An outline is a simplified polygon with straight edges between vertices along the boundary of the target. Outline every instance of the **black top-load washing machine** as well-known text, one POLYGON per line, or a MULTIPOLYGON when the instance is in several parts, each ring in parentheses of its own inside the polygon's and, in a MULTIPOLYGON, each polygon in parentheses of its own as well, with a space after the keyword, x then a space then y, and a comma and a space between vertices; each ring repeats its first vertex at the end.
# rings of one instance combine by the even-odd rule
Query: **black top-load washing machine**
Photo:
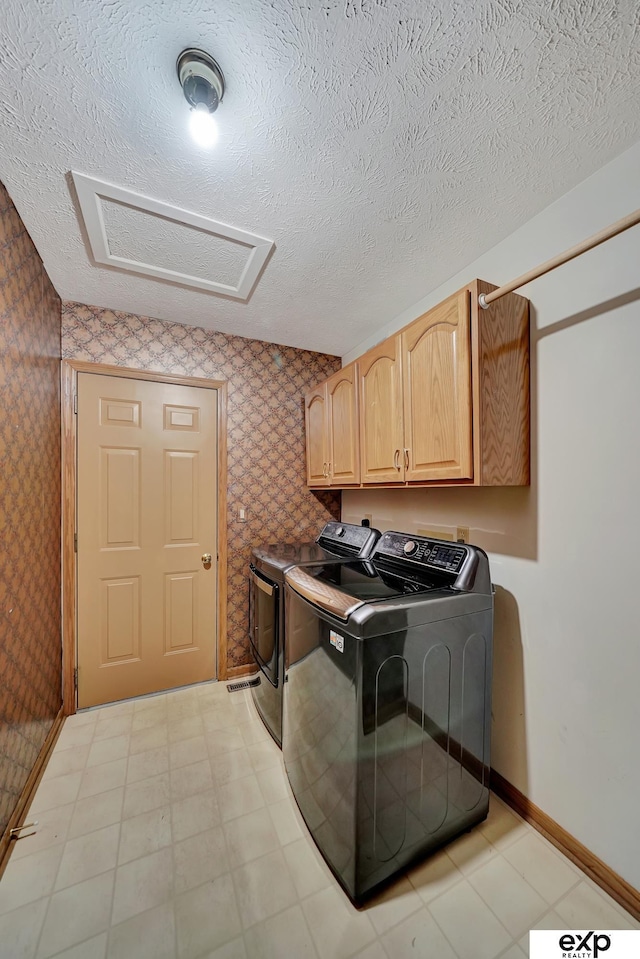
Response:
POLYGON ((352 901, 360 902, 391 875, 487 817, 489 793, 493 594, 485 552, 472 546, 386 531, 377 542, 370 561, 291 569, 286 574, 286 649, 284 723, 284 760, 292 790, 315 842, 352 901))
POLYGON ((287 569, 296 564, 331 564, 369 555, 380 535, 380 531, 367 527, 331 521, 325 525, 315 542, 298 544, 276 544, 254 549, 249 570, 250 585, 249 598, 249 636, 252 655, 259 669, 257 681, 251 688, 255 704, 266 727, 278 744, 282 745, 282 707, 284 672, 284 577, 287 569))

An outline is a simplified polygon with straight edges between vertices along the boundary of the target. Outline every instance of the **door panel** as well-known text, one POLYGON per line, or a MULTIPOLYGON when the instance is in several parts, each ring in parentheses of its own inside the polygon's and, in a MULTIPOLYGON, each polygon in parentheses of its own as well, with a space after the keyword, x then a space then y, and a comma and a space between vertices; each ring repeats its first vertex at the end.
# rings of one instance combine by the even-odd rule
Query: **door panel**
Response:
POLYGON ((100 478, 98 488, 98 510, 101 520, 100 545, 102 549, 135 548, 139 547, 140 501, 140 448, 116 449, 106 447, 99 450, 100 460, 100 478))
POLYGON ((400 336, 394 336, 368 352, 358 362, 360 385, 361 479, 362 483, 396 483, 404 480, 404 464, 402 455, 403 441, 402 380, 400 345, 400 336))
POLYGON ((198 587, 199 581, 198 570, 177 574, 167 574, 165 578, 165 653, 171 653, 184 650, 188 647, 195 648, 197 641, 198 587))
POLYGON ((199 409, 192 407, 186 407, 174 406, 165 404, 165 430, 177 430, 184 431, 199 432, 199 409))
POLYGON ((121 400, 105 398, 100 398, 100 425, 125 426, 140 428, 140 403, 136 401, 121 400))
POLYGON ((472 442, 470 327, 469 299, 467 291, 462 291, 411 324, 402 334, 402 345, 404 380, 404 419, 407 454, 406 481, 469 478, 473 477, 472 442))
POLYGON ((198 524, 197 509, 200 497, 199 492, 199 454, 195 452, 182 452, 174 450, 165 450, 165 541, 165 545, 171 545, 192 543, 197 536, 197 528, 198 524))
POLYGON ((214 390, 84 373, 78 374, 78 707, 84 707, 215 678, 216 607, 217 394, 214 390), (204 567, 202 554, 212 553, 212 563, 204 567))
POLYGON ((331 483, 340 485, 360 483, 358 430, 357 376, 355 364, 351 364, 338 372, 327 381, 327 396, 330 450, 328 454, 331 483))
POLYGON ((101 591, 100 619, 101 633, 101 647, 100 666, 122 661, 140 658, 140 600, 139 577, 133 577, 126 579, 102 580, 100 585, 101 591))
POLYGON ((306 395, 305 400, 306 442, 307 484, 317 486, 322 485, 329 486, 328 465, 326 408, 326 391, 324 385, 306 395))

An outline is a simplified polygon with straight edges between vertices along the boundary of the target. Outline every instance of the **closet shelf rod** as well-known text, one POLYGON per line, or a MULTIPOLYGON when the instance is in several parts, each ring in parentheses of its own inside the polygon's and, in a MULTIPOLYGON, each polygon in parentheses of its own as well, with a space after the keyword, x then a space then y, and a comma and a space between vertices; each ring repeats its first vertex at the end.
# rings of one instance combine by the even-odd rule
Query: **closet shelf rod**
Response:
POLYGON ((639 209, 578 244, 506 284, 487 294, 481 294, 478 298, 479 305, 484 309, 488 309, 492 302, 545 274, 630 228, 640 223, 640 209, 639 209))

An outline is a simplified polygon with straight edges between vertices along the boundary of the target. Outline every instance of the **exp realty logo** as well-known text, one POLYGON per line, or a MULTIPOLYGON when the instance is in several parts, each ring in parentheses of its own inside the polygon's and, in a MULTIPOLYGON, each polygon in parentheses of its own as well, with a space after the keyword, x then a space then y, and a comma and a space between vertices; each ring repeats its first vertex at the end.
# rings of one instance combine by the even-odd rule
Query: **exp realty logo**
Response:
POLYGON ((611 937, 603 933, 596 933, 592 930, 582 937, 582 933, 574 935, 570 934, 564 934, 559 939, 559 946, 562 951, 563 959, 589 959, 594 958, 609 950, 611 946, 611 937))
POLYGON ((565 932, 546 930, 532 930, 530 934, 530 959, 604 959, 637 959, 640 955, 640 930, 612 930, 602 931, 588 930, 565 932))

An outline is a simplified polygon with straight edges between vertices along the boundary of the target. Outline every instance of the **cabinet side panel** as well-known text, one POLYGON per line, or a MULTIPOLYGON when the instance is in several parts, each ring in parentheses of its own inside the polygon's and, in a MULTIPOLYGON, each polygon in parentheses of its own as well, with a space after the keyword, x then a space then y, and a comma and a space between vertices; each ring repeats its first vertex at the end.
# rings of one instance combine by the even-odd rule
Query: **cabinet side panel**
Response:
MULTIPOLYGON (((477 295, 473 296, 472 308, 477 314, 479 337, 479 374, 481 449, 481 470, 480 485, 487 486, 509 485, 530 485, 530 402, 529 301, 513 292, 492 303, 487 311, 478 308, 477 295)), ((477 293, 489 293, 496 287, 478 280, 477 293)))

